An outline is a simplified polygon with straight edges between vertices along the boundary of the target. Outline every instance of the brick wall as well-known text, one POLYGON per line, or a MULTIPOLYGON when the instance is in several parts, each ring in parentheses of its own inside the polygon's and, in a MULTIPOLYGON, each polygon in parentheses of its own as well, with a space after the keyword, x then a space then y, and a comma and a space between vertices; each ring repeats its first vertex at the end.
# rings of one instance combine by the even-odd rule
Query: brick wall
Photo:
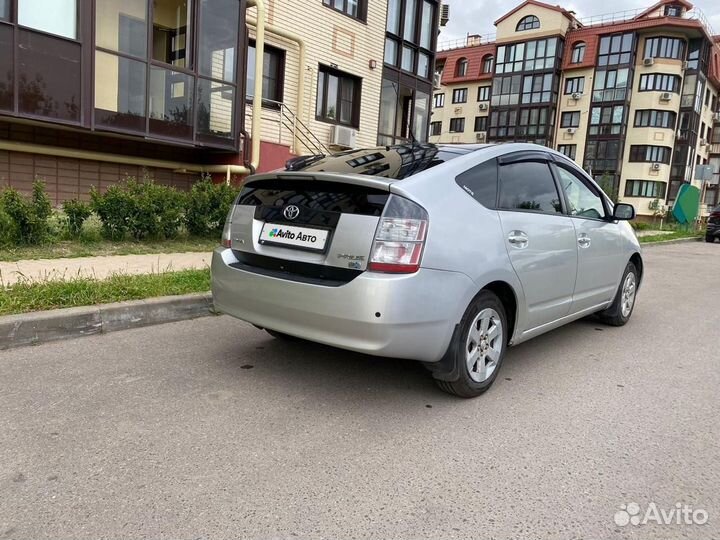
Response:
POLYGON ((169 169, 147 168, 136 166, 87 160, 73 159, 26 153, 4 151, 0 150, 0 189, 11 186, 26 194, 30 193, 33 181, 37 178, 46 182, 47 190, 53 204, 59 205, 66 200, 76 198, 88 200, 91 187, 95 187, 103 191, 109 186, 130 176, 141 178, 146 174, 160 184, 170 185, 183 190, 189 189, 192 183, 199 178, 199 173, 185 174, 176 173, 169 169))

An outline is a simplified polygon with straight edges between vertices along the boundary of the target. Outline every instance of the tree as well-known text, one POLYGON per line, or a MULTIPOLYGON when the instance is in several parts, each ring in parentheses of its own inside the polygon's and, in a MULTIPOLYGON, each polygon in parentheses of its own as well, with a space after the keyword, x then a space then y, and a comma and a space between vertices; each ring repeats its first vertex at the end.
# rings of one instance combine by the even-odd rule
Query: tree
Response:
POLYGON ((601 178, 597 181, 600 187, 608 196, 614 203, 618 203, 618 190, 615 184, 614 176, 607 171, 601 176, 601 178))

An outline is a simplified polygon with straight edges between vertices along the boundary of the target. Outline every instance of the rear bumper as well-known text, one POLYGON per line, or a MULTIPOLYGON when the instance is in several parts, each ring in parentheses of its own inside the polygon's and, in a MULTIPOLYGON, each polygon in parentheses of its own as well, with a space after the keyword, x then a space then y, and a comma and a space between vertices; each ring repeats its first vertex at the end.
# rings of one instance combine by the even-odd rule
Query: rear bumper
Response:
POLYGON ((706 232, 706 236, 709 236, 720 237, 720 224, 712 224, 708 223, 707 226, 706 232))
POLYGON ((214 251, 212 262, 212 288, 215 307, 219 311, 260 326, 317 342, 367 354, 432 362, 440 359, 448 347, 453 331, 473 293, 473 283, 465 274, 427 269, 408 275, 395 275, 366 272, 343 286, 331 287, 285 280, 231 267, 237 260, 230 249, 219 248, 214 251))

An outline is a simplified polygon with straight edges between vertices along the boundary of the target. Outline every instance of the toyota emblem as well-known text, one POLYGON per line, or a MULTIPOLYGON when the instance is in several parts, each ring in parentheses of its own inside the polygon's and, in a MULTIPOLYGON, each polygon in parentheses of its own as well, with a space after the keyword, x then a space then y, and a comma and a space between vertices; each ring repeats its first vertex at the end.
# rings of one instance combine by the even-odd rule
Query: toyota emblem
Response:
POLYGON ((291 220, 293 220, 299 216, 300 210, 297 206, 293 205, 289 205, 284 208, 283 213, 286 219, 291 220))

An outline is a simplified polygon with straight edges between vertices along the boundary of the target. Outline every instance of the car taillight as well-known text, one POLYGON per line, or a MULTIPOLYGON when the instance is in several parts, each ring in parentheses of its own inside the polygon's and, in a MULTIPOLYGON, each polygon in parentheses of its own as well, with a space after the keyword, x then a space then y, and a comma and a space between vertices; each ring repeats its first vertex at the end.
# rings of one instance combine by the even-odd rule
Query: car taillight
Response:
POLYGON ((423 208, 409 200, 395 195, 391 195, 380 219, 372 247, 368 267, 369 271, 392 273, 415 273, 419 268, 428 226, 428 218, 427 213, 423 208))
POLYGON ((226 248, 232 248, 231 229, 233 213, 235 208, 234 202, 227 215, 224 227, 222 234, 221 241, 222 246, 226 248))

